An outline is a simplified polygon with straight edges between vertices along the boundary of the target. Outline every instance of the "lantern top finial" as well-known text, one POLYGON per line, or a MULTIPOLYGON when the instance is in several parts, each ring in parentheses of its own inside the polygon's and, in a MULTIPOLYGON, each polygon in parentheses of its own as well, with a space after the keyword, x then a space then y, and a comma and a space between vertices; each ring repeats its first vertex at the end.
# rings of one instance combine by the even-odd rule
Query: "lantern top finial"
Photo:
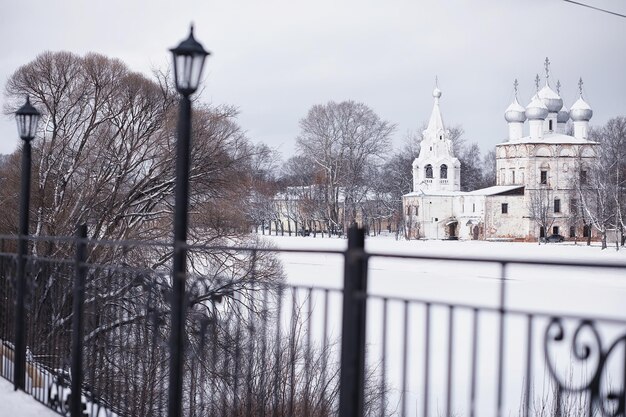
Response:
POLYGON ((210 53, 204 49, 202 45, 194 39, 194 25, 191 24, 188 38, 181 42, 177 47, 170 49, 173 55, 174 63, 174 74, 177 91, 187 97, 192 94, 197 90, 199 84, 203 66, 206 58, 210 53))
POLYGON ((30 96, 26 95, 26 101, 24 105, 19 108, 16 112, 16 115, 34 115, 39 116, 41 115, 39 111, 30 103, 29 97, 30 96))
POLYGON ((183 41, 176 47, 169 50, 175 55, 200 55, 205 57, 211 53, 205 50, 201 44, 195 40, 194 35, 194 27, 193 22, 190 26, 190 32, 188 38, 183 41))

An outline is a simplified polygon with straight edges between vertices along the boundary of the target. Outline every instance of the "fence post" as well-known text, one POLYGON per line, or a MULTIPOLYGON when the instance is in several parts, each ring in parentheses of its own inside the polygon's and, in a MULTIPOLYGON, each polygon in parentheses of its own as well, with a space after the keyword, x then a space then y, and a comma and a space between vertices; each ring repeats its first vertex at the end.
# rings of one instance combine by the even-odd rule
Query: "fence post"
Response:
POLYGON ((342 332, 340 383, 340 394, 339 417, 362 417, 364 413, 365 354, 367 274, 367 267, 368 261, 364 249, 365 234, 363 229, 353 225, 348 229, 348 247, 345 253, 342 332))
POLYGON ((86 224, 80 224, 76 234, 75 273, 73 285, 73 311, 71 349, 71 380, 70 413, 70 417, 82 417, 82 387, 83 375, 82 371, 83 353, 83 339, 84 319, 83 315, 84 305, 84 298, 86 271, 85 261, 87 256, 86 244, 87 232, 87 228, 86 224))

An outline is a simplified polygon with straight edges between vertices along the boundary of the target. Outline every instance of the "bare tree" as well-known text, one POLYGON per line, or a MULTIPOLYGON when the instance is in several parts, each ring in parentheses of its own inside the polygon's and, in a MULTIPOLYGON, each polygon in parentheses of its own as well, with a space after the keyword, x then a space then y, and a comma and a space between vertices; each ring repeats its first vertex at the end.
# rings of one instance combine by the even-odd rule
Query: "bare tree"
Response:
POLYGON ((552 191, 548 186, 535 189, 529 190, 528 210, 530 219, 534 221, 539 231, 539 235, 537 237, 539 243, 541 243, 541 238, 547 236, 555 220, 554 211, 552 205, 552 191))
POLYGON ((488 187, 496 185, 497 180, 496 161, 496 155, 495 150, 491 149, 484 157, 483 160, 483 186, 488 187))
POLYGON ((340 194, 343 194, 344 212, 344 224, 355 220, 355 206, 363 197, 365 184, 364 179, 370 167, 381 162, 383 154, 388 150, 391 134, 395 128, 393 124, 382 120, 365 104, 350 101, 340 103, 330 102, 324 105, 316 105, 312 107, 306 117, 300 121, 301 132, 297 139, 297 149, 300 155, 315 162, 319 168, 324 189, 324 203, 326 207, 327 217, 333 229, 345 227, 340 218, 340 194))
MULTIPOLYGON (((16 71, 6 83, 7 113, 11 113, 27 94, 43 114, 42 128, 33 144, 32 234, 40 237, 73 235, 77 223, 88 222, 91 237, 101 240, 170 241, 172 229, 176 110, 177 99, 166 76, 153 80, 130 71, 121 61, 95 54, 81 55, 46 52, 16 71)), ((190 218, 189 243, 198 249, 189 250, 189 304, 191 311, 203 310, 214 298, 241 299, 260 283, 281 281, 283 273, 273 255, 260 253, 238 254, 214 247, 260 242, 249 242, 250 219, 247 215, 250 199, 249 190, 271 182, 271 149, 252 145, 236 122, 237 110, 229 106, 214 107, 195 103, 193 117, 193 142, 190 178, 190 218)), ((132 415, 153 415, 153 410, 145 407, 163 396, 163 386, 153 382, 163 378, 167 353, 160 345, 160 336, 169 333, 164 317, 169 307, 171 245, 136 246, 132 244, 114 245, 96 241, 89 248, 90 271, 85 285, 85 306, 88 316, 85 337, 91 368, 87 378, 101 397, 116 401, 132 415), (124 388, 110 381, 124 381, 124 388)), ((35 348, 44 348, 61 358, 69 355, 69 332, 72 319, 71 296, 72 273, 65 263, 54 263, 54 258, 71 259, 75 247, 60 241, 38 241, 33 246, 33 252, 51 261, 34 263, 29 271, 32 282, 28 315, 38 327, 29 330, 28 343, 35 348)), ((0 199, 17 208, 19 184, 19 150, 0 169, 0 178, 7 178, 0 191, 0 199)), ((0 218, 0 232, 8 234, 17 231, 17 209, 0 218)), ((187 323, 194 329, 193 314, 187 323)), ((211 318, 210 310, 203 317, 211 318)))
POLYGON ((591 129, 590 137, 599 143, 596 160, 592 164, 585 166, 581 165, 579 178, 577 178, 576 188, 583 213, 595 230, 600 233, 603 249, 607 248, 607 235, 612 228, 614 232, 617 251, 625 242, 624 231, 625 227, 624 214, 626 207, 626 117, 618 117, 608 121, 606 125, 598 129, 591 129))

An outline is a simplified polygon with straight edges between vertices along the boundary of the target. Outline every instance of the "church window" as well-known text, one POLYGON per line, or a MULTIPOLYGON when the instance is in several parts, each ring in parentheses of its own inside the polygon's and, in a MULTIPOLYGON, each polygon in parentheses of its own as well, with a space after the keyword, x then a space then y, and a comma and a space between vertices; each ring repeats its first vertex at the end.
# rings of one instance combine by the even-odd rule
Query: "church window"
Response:
POLYGON ((560 199, 556 198, 558 199, 554 199, 554 212, 556 213, 560 213, 561 211, 560 199))
POLYGON ((553 226, 553 228, 552 233, 556 235, 560 234, 559 233, 559 226, 553 226))
POLYGON ((580 184, 586 184, 587 182, 587 171, 585 170, 581 170, 580 173, 580 184))
POLYGON ((542 225, 540 228, 540 238, 545 238, 545 229, 542 225))
POLYGON ((553 120, 549 120, 549 131, 552 131, 553 129, 553 120))
POLYGON ((431 164, 427 164, 425 168, 425 177, 431 179, 433 178, 433 168, 431 164))
POLYGON ((512 184, 516 184, 516 180, 515 169, 514 171, 512 168, 511 173, 512 184))
POLYGON ((417 206, 414 206, 414 210, 415 216, 418 216, 419 214, 419 206, 415 205, 417 206))
POLYGON ((574 226, 570 226, 569 231, 569 236, 570 238, 574 238, 575 236, 575 228, 574 226))
POLYGON ((541 171, 540 172, 540 184, 545 185, 547 184, 547 171, 543 170, 541 171))
POLYGON ((577 199, 573 198, 570 201, 570 213, 573 214, 577 214, 578 210, 578 204, 577 199))
POLYGON ((475 212, 475 203, 473 203, 472 206, 472 212, 475 212))
POLYGON ((502 214, 507 214, 508 212, 508 203, 503 203, 502 202, 501 207, 502 214))
POLYGON ((583 237, 587 237, 586 238, 590 237, 591 233, 591 230, 589 225, 584 225, 583 230, 583 237))
POLYGON ((504 185, 505 183, 505 169, 503 168, 501 169, 500 178, 500 185, 504 185))
POLYGON ((447 175, 448 169, 446 164, 442 164, 440 168, 440 178, 445 179, 447 179, 447 175))
POLYGON ((440 135, 440 140, 442 140, 442 135, 440 135))
POLYGON ((407 211, 406 215, 409 216, 411 215, 411 206, 407 206, 407 211))

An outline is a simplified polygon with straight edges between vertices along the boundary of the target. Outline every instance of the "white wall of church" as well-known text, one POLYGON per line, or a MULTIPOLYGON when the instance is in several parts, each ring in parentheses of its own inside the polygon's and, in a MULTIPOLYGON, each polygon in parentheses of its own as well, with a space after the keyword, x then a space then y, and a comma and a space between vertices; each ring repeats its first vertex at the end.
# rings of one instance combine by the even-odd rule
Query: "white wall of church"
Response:
POLYGON ((486 197, 485 210, 485 239, 517 239, 529 235, 529 231, 530 220, 528 216, 528 208, 526 199, 524 195, 517 195, 507 196, 497 195, 486 197))

